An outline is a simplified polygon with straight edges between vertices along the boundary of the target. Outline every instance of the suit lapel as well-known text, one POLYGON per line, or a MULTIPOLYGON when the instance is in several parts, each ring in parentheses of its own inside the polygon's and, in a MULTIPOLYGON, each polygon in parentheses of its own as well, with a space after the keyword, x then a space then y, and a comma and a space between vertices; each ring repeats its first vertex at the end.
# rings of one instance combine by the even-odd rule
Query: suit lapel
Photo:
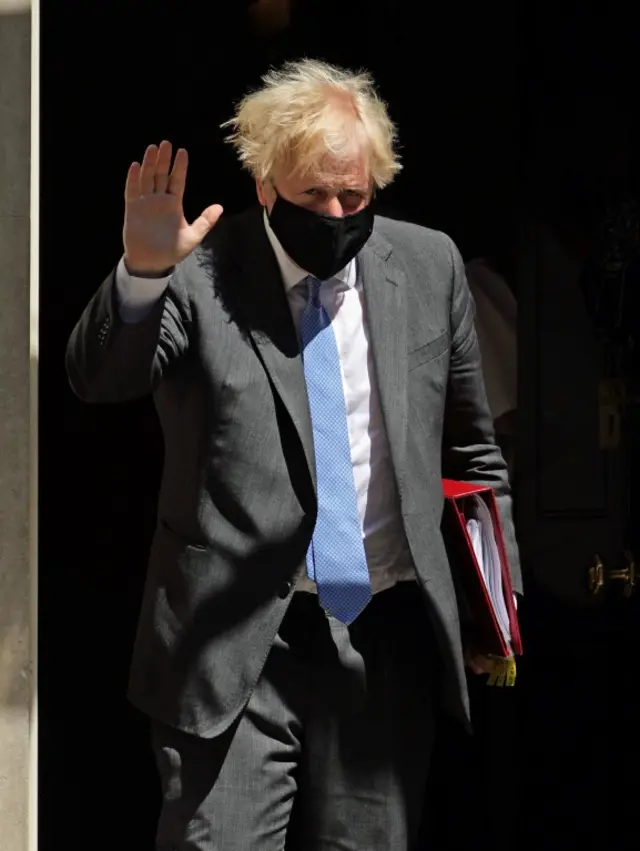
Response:
POLYGON ((248 321, 247 328, 272 385, 287 411, 300 439, 315 491, 316 485, 316 473, 312 426, 300 347, 278 265, 264 228, 261 210, 250 222, 252 233, 248 240, 246 230, 237 254, 242 267, 247 296, 244 307, 248 321))
POLYGON ((382 413, 399 490, 402 491, 402 479, 404 474, 407 410, 407 329, 405 292, 406 276, 403 270, 394 263, 390 245, 379 234, 374 234, 359 256, 359 264, 365 299, 365 320, 369 333, 382 413))

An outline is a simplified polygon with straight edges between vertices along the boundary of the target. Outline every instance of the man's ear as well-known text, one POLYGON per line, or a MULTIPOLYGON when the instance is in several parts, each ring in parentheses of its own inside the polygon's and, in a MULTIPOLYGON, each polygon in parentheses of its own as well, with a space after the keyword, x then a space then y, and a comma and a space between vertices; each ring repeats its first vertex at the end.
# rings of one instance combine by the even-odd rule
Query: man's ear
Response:
POLYGON ((266 197, 264 183, 256 179, 255 183, 256 185, 256 190, 259 202, 263 207, 267 207, 267 199, 266 197))
POLYGON ((259 201, 269 214, 276 200, 277 194, 273 184, 270 179, 263 181, 256 180, 256 189, 259 201))

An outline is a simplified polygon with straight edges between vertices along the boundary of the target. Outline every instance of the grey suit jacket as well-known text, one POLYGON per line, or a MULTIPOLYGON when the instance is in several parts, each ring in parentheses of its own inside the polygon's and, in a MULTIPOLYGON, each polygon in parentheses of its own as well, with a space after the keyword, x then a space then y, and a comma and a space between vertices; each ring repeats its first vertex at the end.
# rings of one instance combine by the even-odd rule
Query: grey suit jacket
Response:
MULTIPOLYGON (((165 461, 154 537, 130 678, 130 700, 151 717, 203 737, 214 737, 228 727, 244 706, 260 674, 304 563, 316 516, 315 470, 312 431, 298 341, 279 272, 258 209, 222 219, 197 251, 176 268, 163 299, 140 324, 126 324, 119 318, 112 272, 84 311, 68 343, 67 368, 73 390, 86 402, 113 403, 153 393, 164 435, 165 461)), ((495 489, 504 524, 515 588, 521 587, 505 463, 496 445, 481 373, 472 302, 459 255, 448 236, 409 224, 377 217, 373 235, 358 257, 381 403, 400 497, 405 530, 443 659, 445 701, 463 718, 469 713, 456 596, 440 529, 443 504, 441 476, 487 484, 495 489)))

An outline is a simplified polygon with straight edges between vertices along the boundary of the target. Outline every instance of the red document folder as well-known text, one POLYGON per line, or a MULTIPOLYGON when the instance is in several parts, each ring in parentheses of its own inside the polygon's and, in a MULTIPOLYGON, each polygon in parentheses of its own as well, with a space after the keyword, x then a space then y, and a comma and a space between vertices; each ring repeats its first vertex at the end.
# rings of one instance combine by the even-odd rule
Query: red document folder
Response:
POLYGON ((494 494, 491 488, 450 480, 443 480, 445 503, 443 531, 459 602, 462 626, 465 640, 478 654, 506 659, 522 654, 522 644, 502 528, 494 494), (493 545, 487 536, 493 536, 493 545))

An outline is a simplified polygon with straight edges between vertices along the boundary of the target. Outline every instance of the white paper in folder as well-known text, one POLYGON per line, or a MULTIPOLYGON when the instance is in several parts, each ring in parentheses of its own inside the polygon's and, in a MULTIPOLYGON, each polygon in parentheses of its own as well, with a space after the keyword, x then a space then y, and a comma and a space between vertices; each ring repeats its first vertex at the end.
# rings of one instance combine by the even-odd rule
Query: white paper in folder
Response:
POLYGON ((511 637, 509 618, 506 605, 503 585, 501 564, 494 526, 490 511, 484 500, 480 496, 476 495, 469 498, 465 511, 467 531, 490 598, 492 602, 497 621, 506 642, 510 645, 511 637))

